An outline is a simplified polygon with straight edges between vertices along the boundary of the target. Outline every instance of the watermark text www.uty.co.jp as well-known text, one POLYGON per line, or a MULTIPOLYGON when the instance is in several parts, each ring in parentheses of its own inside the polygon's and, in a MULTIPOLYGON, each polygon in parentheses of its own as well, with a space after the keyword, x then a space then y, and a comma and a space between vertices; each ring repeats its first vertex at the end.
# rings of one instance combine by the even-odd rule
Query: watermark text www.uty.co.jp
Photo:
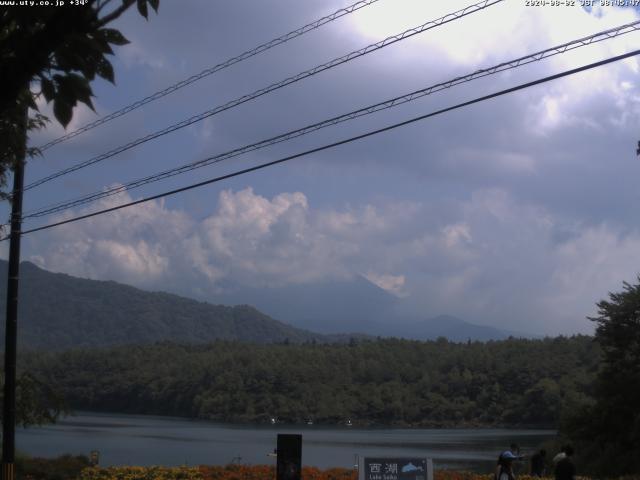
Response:
POLYGON ((0 6, 34 7, 40 7, 45 6, 50 7, 73 6, 82 6, 89 3, 89 0, 0 0, 0 6))

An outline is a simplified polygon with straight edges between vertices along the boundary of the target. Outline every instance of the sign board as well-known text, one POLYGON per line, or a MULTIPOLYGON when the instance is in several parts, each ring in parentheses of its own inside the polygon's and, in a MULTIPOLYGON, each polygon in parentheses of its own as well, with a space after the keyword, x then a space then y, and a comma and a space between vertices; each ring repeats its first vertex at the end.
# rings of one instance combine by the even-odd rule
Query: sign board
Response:
POLYGON ((276 476, 277 480, 301 480, 301 464, 302 442, 302 435, 296 434, 277 434, 277 459, 276 476))
POLYGON ((360 459, 359 464, 359 480, 433 480, 433 464, 431 459, 411 457, 365 457, 360 459))

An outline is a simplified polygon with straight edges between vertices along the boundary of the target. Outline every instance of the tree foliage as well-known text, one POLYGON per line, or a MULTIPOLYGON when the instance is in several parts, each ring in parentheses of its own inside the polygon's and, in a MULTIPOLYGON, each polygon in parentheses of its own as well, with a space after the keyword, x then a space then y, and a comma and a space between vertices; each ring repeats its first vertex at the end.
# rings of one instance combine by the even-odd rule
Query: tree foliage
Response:
POLYGON ((56 458, 43 458, 18 455, 16 459, 16 475, 18 479, 59 480, 76 480, 82 478, 82 471, 91 466, 89 459, 85 456, 80 455, 74 456, 67 454, 56 458))
POLYGON ((355 342, 351 344, 286 344, 264 345, 229 342, 187 346, 167 343, 143 346, 126 346, 100 350, 88 349, 27 355, 22 361, 30 370, 53 382, 74 409, 182 416, 229 422, 265 422, 274 416, 285 422, 305 422, 310 418, 317 424, 338 424, 350 419, 356 425, 438 426, 557 426, 563 412, 588 401, 590 386, 598 364, 599 352, 591 337, 560 338, 536 340, 513 339, 497 342, 450 343, 445 340, 424 342, 391 339, 355 342))
MULTIPOLYGON (((63 349, 74 347, 110 346, 115 344, 150 343, 169 339, 182 343, 204 343, 218 339, 263 342, 283 341, 288 337, 292 343, 315 340, 326 341, 330 338, 293 327, 273 319, 249 306, 232 306, 214 305, 162 292, 146 292, 133 287, 109 281, 94 281, 46 271, 24 261, 21 265, 19 324, 18 340, 22 348, 63 349)), ((6 298, 7 262, 0 260, 0 311, 5 307, 6 298)), ((0 324, 0 336, 4 330, 4 325, 0 324)))
MULTIPOLYGON (((53 423, 62 414, 69 412, 61 395, 45 382, 41 380, 29 373, 24 372, 17 378, 16 387, 16 424, 26 427, 33 425, 39 425, 53 423)), ((0 395, 0 412, 2 412, 2 402, 3 398, 0 395)), ((0 382, 0 389, 4 382, 0 382)))
POLYGON ((578 447, 578 453, 586 469, 600 475, 618 475, 640 473, 640 422, 640 276, 636 285, 624 283, 622 292, 609 294, 609 300, 603 300, 598 303, 598 316, 590 319, 597 323, 596 338, 602 349, 602 367, 596 378, 594 392, 594 404, 582 409, 569 419, 564 429, 566 433, 578 447))
MULTIPOLYGON (((38 152, 27 148, 28 132, 45 126, 48 118, 38 112, 37 98, 41 96, 48 103, 52 102, 55 117, 65 128, 71 120, 74 108, 80 101, 93 109, 91 82, 98 76, 114 83, 114 70, 107 57, 113 53, 112 45, 123 45, 129 42, 120 32, 107 26, 135 4, 142 16, 148 17, 148 5, 157 11, 160 0, 87 0, 86 4, 69 7, 13 5, 4 7, 0 12, 0 72, 2 80, 0 91, 0 188, 6 185, 7 172, 26 157, 38 152)), ((60 413, 62 405, 58 396, 43 382, 28 374, 24 374, 18 379, 16 395, 17 422, 24 425, 53 422, 60 413)), ((0 192, 2 198, 8 198, 6 193, 0 192)))
MULTIPOLYGON (((114 83, 114 70, 107 56, 113 53, 112 45, 125 45, 128 41, 118 30, 106 27, 135 4, 142 16, 148 17, 148 6, 157 11, 160 0, 87 0, 86 4, 72 7, 41 6, 35 7, 18 6, 6 7, 0 12, 0 71, 3 77, 0 95, 0 141, 4 149, 0 158, 0 186, 5 185, 7 172, 24 153, 27 140, 25 130, 25 113, 28 107, 33 113, 27 122, 27 131, 43 127, 48 118, 39 114, 36 99, 41 95, 47 103, 52 102, 54 115, 65 128, 71 120, 74 108, 80 101, 93 109, 91 82, 98 76, 114 83)), ((38 153, 33 150, 27 153, 38 153)))

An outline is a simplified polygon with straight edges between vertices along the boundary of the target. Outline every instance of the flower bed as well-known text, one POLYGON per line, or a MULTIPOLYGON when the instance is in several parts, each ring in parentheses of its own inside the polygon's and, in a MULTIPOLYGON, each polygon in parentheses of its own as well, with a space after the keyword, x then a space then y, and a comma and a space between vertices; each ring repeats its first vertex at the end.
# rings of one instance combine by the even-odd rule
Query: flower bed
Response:
POLYGON ((198 467, 162 467, 155 466, 151 467, 109 467, 105 468, 95 467, 90 467, 83 470, 80 475, 79 480, 203 480, 204 476, 198 467))
MULTIPOLYGON (((78 480, 274 480, 276 475, 275 467, 266 465, 245 466, 241 465, 229 465, 227 466, 171 467, 91 467, 83 470, 78 480)), ((302 480, 357 480, 357 472, 351 469, 337 468, 322 470, 315 467, 302 467, 302 480)), ((469 472, 443 470, 434 472, 434 480, 493 480, 493 474, 480 474, 469 472)), ((518 480, 541 480, 538 478, 519 474, 518 480)), ((630 476, 619 480, 639 480, 630 476)), ((585 477, 576 477, 576 480, 590 480, 585 477)))

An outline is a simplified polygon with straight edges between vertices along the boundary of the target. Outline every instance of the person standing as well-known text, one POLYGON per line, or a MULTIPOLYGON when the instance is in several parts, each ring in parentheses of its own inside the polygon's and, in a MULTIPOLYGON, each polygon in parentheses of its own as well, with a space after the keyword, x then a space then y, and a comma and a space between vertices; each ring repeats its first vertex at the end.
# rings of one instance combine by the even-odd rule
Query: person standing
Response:
POLYGON ((513 472, 513 460, 517 459, 519 458, 509 450, 507 450, 500 455, 498 461, 495 474, 495 480, 515 480, 515 476, 513 472))
POLYGON ((574 452, 573 448, 568 444, 564 449, 565 457, 559 460, 556 465, 554 472, 555 480, 575 480, 576 468, 572 460, 574 452))
POLYGON ((537 477, 543 477, 545 473, 545 466, 546 450, 542 449, 531 457, 530 466, 530 475, 537 477))
POLYGON ((517 443, 512 443, 510 446, 509 450, 504 451, 501 455, 501 457, 506 455, 510 452, 513 456, 513 459, 521 460, 523 457, 520 453, 520 449, 517 443))
POLYGON ((559 461, 565 458, 566 458, 566 452, 565 454, 566 445, 562 445, 564 446, 561 446, 560 452, 553 457, 552 461, 555 467, 559 461))

